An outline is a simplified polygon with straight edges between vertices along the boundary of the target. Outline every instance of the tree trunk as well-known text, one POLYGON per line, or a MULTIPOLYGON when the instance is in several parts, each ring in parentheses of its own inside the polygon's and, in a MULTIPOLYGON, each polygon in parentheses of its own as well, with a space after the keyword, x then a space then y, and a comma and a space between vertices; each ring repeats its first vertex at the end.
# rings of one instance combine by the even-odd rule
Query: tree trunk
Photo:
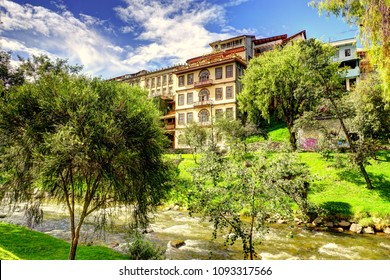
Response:
POLYGON ((78 244, 79 234, 77 234, 73 237, 75 238, 72 238, 70 250, 68 259, 71 260, 75 260, 77 248, 78 244))
MULTIPOLYGON (((331 102, 336 112, 336 115, 340 122, 343 131, 346 137, 351 150, 355 155, 357 152, 356 148, 351 138, 348 130, 341 115, 339 113, 338 108, 334 100, 330 99, 331 102)), ((373 189, 372 183, 364 166, 363 161, 360 159, 356 162, 366 182, 366 187, 369 189, 373 189)))
POLYGON ((290 136, 289 140, 292 148, 294 152, 295 151, 297 150, 297 143, 296 134, 293 130, 293 122, 288 120, 287 119, 287 124, 290 136))

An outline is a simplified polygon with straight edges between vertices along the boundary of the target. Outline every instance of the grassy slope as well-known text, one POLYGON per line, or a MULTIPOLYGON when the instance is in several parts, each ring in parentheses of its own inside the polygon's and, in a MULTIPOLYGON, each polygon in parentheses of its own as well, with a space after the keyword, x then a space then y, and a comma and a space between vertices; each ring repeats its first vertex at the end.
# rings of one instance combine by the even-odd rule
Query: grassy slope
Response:
POLYGON ((311 174, 315 176, 315 180, 312 186, 309 198, 312 202, 322 206, 336 214, 340 214, 346 216, 353 216, 359 218, 363 218, 367 216, 386 218, 390 218, 390 162, 386 161, 371 161, 371 165, 367 166, 367 170, 374 185, 374 190, 368 190, 365 186, 364 179, 358 171, 347 166, 342 168, 335 168, 335 160, 325 161, 319 153, 301 153, 300 156, 303 162, 307 164, 311 170, 311 174))
MULTIPOLYGON (((0 259, 14 259, 37 260, 66 260, 68 257, 69 247, 69 243, 51 236, 19 226, 4 223, 0 223, 0 259)), ((76 260, 124 260, 129 258, 124 255, 119 253, 106 247, 100 246, 92 246, 78 245, 76 260)))
MULTIPOLYGON (((374 190, 369 190, 365 188, 365 181, 358 171, 348 166, 341 168, 337 164, 337 156, 346 157, 346 155, 336 155, 333 159, 326 161, 320 154, 307 152, 300 153, 301 160, 307 164, 315 180, 312 185, 309 196, 310 201, 330 211, 336 216, 363 218, 367 216, 372 216, 390 219, 390 151, 382 151, 379 156, 377 161, 371 161, 371 165, 367 165, 367 170, 374 185, 374 190)), ((289 133, 285 125, 281 123, 273 123, 268 128, 268 135, 270 140, 276 142, 288 142, 289 133)), ((179 164, 180 174, 180 178, 186 180, 191 180, 191 176, 188 170, 195 165, 191 155, 182 155, 183 161, 179 164)), ((256 136, 248 139, 247 143, 251 143, 264 140, 262 137, 256 136)))

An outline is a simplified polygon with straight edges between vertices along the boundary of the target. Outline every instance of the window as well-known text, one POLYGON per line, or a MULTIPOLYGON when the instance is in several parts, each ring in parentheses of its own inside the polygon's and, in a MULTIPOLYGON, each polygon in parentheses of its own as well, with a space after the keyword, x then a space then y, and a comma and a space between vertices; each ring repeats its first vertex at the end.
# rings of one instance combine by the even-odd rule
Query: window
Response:
POLYGON ((188 74, 187 77, 187 85, 192 85, 193 83, 193 74, 188 74))
POLYGON ((166 96, 167 94, 167 89, 165 88, 163 88, 163 96, 166 96))
POLYGON ((180 125, 184 125, 185 122, 184 121, 185 114, 183 113, 179 113, 178 116, 178 124, 180 125))
POLYGON ((184 94, 179 94, 178 97, 178 105, 180 106, 184 105, 184 102, 185 98, 184 94))
POLYGON ((163 85, 166 85, 167 83, 167 75, 163 75, 163 85))
POLYGON ((187 93, 187 104, 193 104, 193 93, 191 92, 189 93, 187 93))
POLYGON ((161 77, 157 77, 157 86, 161 86, 161 77))
POLYGON ((191 123, 193 120, 193 113, 192 112, 188 112, 187 115, 187 124, 191 123))
POLYGON ((151 81, 151 86, 154 87, 155 87, 155 78, 152 78, 151 81))
POLYGON ((171 87, 169 87, 169 95, 173 95, 173 88, 171 87))
POLYGON ((226 89, 226 99, 232 99, 233 97, 233 86, 227 86, 226 89))
POLYGON ((233 108, 226 108, 226 118, 229 119, 233 119, 233 108))
POLYGON ((199 101, 205 101, 209 100, 209 91, 206 89, 202 89, 199 93, 199 101))
POLYGON ((340 50, 336 50, 335 52, 334 59, 338 59, 340 55, 340 50))
POLYGON ((184 85, 184 76, 179 76, 178 78, 179 82, 178 83, 179 87, 185 86, 184 85))
POLYGON ((216 119, 220 119, 223 115, 223 109, 216 109, 215 113, 216 119))
POLYGON ((202 70, 199 75, 199 81, 208 81, 209 79, 209 71, 207 70, 202 70))
POLYGON ((169 74, 169 79, 168 83, 171 84, 173 83, 173 75, 171 74, 169 74))
POLYGON ((230 65, 226 66, 226 78, 230 78, 233 77, 233 65, 230 65))
POLYGON ((345 49, 345 57, 347 57, 351 56, 351 49, 345 49))
POLYGON ((146 82, 146 87, 149 88, 150 84, 150 79, 147 79, 146 82))
POLYGON ((215 79, 222 79, 222 67, 217 67, 219 68, 215 68, 215 79))
POLYGON ((198 115, 199 119, 200 124, 201 123, 204 123, 209 121, 209 117, 210 115, 208 111, 209 110, 204 109, 200 111, 198 115))
POLYGON ((216 88, 215 91, 215 99, 218 100, 222 100, 223 98, 223 89, 221 88, 216 88))

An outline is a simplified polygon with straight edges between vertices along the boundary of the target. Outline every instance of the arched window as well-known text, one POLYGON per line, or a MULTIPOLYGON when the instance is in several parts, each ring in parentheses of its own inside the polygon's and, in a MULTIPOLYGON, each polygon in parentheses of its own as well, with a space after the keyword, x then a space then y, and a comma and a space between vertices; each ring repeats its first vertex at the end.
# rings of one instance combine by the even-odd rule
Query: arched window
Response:
POLYGON ((208 70, 206 69, 204 70, 202 70, 199 75, 199 81, 205 81, 209 80, 209 76, 210 74, 208 70))
POLYGON ((198 115, 199 119, 200 124, 201 123, 204 123, 209 121, 210 115, 209 111, 205 109, 204 109, 200 111, 198 115))
POLYGON ((208 90, 206 89, 202 89, 199 93, 199 101, 203 102, 204 101, 208 101, 209 99, 209 95, 210 95, 208 90))

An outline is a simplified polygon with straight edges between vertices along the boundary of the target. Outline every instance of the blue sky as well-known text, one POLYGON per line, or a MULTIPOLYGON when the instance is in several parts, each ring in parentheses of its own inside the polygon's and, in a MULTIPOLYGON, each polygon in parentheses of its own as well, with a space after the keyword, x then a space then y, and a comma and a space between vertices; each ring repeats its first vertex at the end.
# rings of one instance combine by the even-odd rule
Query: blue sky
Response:
POLYGON ((325 41, 349 38, 357 36, 356 27, 351 27, 341 19, 318 14, 317 10, 308 6, 309 0, 232 0, 225 1, 215 0, 113 0, 107 1, 85 0, 26 0, 0 0, 1 23, 0 28, 0 47, 25 57, 33 55, 46 54, 53 58, 59 57, 69 59, 69 64, 82 64, 86 74, 106 78, 137 72, 143 69, 152 70, 185 62, 187 59, 210 52, 209 43, 218 40, 243 34, 254 35, 259 38, 285 34, 292 35, 302 30, 306 30, 308 38, 315 38, 325 41))

